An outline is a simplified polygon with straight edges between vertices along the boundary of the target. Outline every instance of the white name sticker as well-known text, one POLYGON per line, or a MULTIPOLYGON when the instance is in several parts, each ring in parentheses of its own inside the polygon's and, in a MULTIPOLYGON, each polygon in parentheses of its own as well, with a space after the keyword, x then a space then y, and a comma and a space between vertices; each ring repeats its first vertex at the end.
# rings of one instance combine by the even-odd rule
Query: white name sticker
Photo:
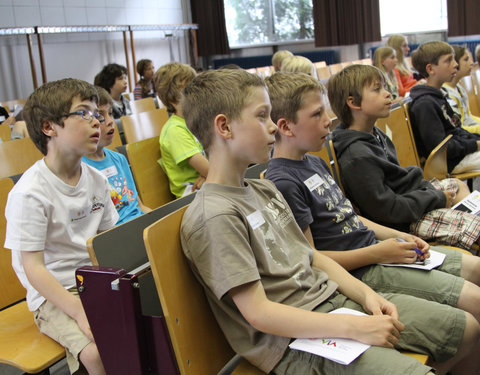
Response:
POLYGON ((109 178, 118 174, 118 172, 115 165, 110 167, 106 168, 101 171, 107 178, 109 178))
POLYGON ((317 188, 324 183, 324 179, 321 177, 316 173, 315 174, 311 176, 311 177, 304 181, 304 183, 310 191, 312 191, 317 188))
POLYGON ((247 219, 253 230, 257 229, 259 227, 266 222, 265 221, 263 217, 263 216, 260 211, 258 211, 258 210, 247 216, 247 219))

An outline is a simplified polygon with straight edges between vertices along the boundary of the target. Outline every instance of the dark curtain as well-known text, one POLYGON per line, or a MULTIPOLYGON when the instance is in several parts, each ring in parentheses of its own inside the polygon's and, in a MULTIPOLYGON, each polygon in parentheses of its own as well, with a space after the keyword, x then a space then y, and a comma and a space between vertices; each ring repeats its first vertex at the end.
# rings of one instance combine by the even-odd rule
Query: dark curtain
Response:
POLYGON ((480 14, 480 1, 476 0, 447 0, 448 28, 448 36, 462 36, 480 34, 480 23, 478 18, 480 14))
POLYGON ((315 46, 318 47, 348 45, 376 41, 381 41, 380 25, 379 4, 379 0, 313 0, 313 14, 314 24, 315 46))
POLYGON ((225 54, 230 54, 225 21, 224 4, 223 0, 190 0, 192 15, 192 22, 199 25, 197 36, 198 52, 199 56, 205 56, 225 54))

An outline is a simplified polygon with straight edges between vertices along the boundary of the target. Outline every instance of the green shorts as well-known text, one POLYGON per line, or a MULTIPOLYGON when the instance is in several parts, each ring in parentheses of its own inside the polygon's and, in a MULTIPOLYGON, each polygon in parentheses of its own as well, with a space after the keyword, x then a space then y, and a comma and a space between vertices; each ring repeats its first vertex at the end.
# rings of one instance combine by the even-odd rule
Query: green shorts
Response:
MULTIPOLYGON (((396 348, 401 350, 425 354, 437 362, 443 362, 453 357, 456 352, 464 333, 466 317, 463 311, 450 306, 406 295, 386 293, 381 295, 396 305, 399 313, 399 320, 405 325, 396 348)), ((361 374, 396 375, 424 375, 433 369, 422 364, 413 358, 402 354, 398 350, 372 346, 358 358, 348 365, 343 365, 313 354, 290 349, 286 350, 282 359, 271 372, 276 375, 332 375, 348 374, 355 375, 361 374)), ((361 306, 340 293, 336 293, 332 298, 318 306, 314 311, 321 313, 325 313, 341 307, 363 311, 361 306)))
POLYGON ((401 267, 395 267, 376 265, 370 266, 360 280, 379 293, 394 293, 405 294, 456 307, 464 283, 464 279, 460 277, 462 255, 461 251, 439 247, 432 247, 433 250, 446 254, 445 262, 439 267, 430 271, 401 267))
MULTIPOLYGON (((71 375, 84 367, 80 365, 78 357, 80 352, 91 342, 80 329, 76 321, 70 317, 61 310, 46 300, 38 309, 34 311, 34 320, 40 331, 62 345, 66 350, 66 357, 71 375)), ((79 298, 76 288, 73 288, 68 290, 79 298)))

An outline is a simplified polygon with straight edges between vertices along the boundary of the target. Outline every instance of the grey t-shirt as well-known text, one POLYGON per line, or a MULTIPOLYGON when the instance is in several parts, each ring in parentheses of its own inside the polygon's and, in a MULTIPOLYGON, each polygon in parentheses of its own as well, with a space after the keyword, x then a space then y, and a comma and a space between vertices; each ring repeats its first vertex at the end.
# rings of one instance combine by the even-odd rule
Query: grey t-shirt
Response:
POLYGON ((329 280, 325 273, 312 267, 313 250, 296 223, 286 202, 270 180, 245 180, 246 187, 235 187, 205 183, 187 210, 183 219, 181 231, 181 240, 184 252, 195 274, 202 284, 213 312, 229 343, 236 352, 267 373, 271 371, 282 357, 289 343, 290 338, 266 334, 256 330, 244 319, 228 293, 233 288, 260 279, 269 300, 307 310, 312 310, 331 296, 338 286, 329 280))

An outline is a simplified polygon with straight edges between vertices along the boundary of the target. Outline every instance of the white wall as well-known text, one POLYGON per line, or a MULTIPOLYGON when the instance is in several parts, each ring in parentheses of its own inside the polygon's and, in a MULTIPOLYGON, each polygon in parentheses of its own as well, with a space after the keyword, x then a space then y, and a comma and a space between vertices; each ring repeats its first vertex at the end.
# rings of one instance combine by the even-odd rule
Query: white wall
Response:
MULTIPOLYGON (((179 24, 186 22, 181 0, 0 0, 0 27, 36 26, 111 25, 126 25, 179 24)), ((107 63, 115 62, 126 66, 123 42, 123 34, 119 33, 87 33, 42 35, 47 81, 69 77, 73 77, 92 82, 95 75, 107 63)), ((0 101, 25 98, 34 90, 25 36, 1 36, 0 41, 0 101)), ((134 32, 136 59, 148 58, 152 60, 156 68, 170 61, 169 44, 162 31, 134 32)), ((179 32, 175 37, 173 43, 173 60, 189 63, 189 59, 184 32, 179 32)), ((38 84, 42 83, 36 36, 32 36, 38 84)), ((129 55, 133 81, 133 66, 129 49, 129 55)))

